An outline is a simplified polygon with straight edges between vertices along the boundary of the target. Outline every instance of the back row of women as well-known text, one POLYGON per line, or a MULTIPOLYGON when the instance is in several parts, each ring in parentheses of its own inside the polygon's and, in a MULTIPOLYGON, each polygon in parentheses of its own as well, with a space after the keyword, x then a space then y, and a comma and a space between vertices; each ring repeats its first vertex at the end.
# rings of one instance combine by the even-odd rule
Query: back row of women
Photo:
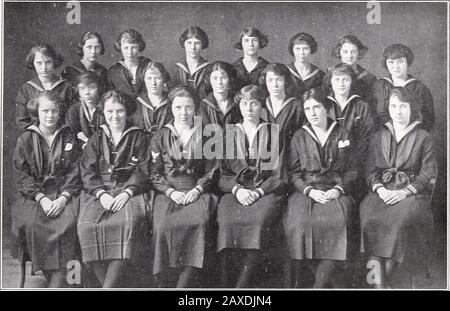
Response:
MULTIPOLYGON (((406 252, 424 267, 432 226, 430 196, 437 176, 437 165, 429 132, 435 121, 431 94, 425 85, 407 73, 413 59, 412 51, 403 44, 392 44, 383 51, 382 64, 391 75, 378 80, 356 63, 368 51, 355 36, 342 37, 332 54, 342 60, 325 73, 309 62, 309 56, 318 50, 314 37, 300 32, 289 41, 289 53, 296 58, 292 64, 269 63, 257 54, 268 42, 267 37, 254 27, 243 29, 236 47, 243 50, 244 56, 232 65, 222 61, 208 62, 201 57, 201 51, 208 47, 208 37, 200 27, 190 27, 180 36, 180 44, 186 51, 186 59, 169 73, 162 64, 138 55, 146 48, 142 37, 135 29, 122 32, 114 46, 124 58, 108 70, 95 62, 104 49, 101 36, 93 32, 85 32, 79 45, 80 61, 65 68, 60 79, 54 71, 63 61, 50 45, 40 44, 31 49, 26 62, 38 75, 20 88, 16 105, 16 122, 22 130, 14 154, 14 166, 18 173, 18 199, 14 211, 13 230, 25 258, 32 261, 34 270, 42 270, 51 287, 64 286, 66 262, 81 258, 103 287, 156 286, 193 287, 200 271, 213 269, 212 258, 219 257, 219 287, 248 287, 270 250, 285 244, 291 260, 292 287, 304 287, 307 271, 314 270, 313 287, 331 287, 337 268, 351 257, 358 247, 381 266, 375 286, 386 287, 395 264, 403 262, 406 252), (151 269, 157 283, 148 284, 144 276, 151 269)), ((211 287, 211 273, 207 273, 202 284, 211 287)))

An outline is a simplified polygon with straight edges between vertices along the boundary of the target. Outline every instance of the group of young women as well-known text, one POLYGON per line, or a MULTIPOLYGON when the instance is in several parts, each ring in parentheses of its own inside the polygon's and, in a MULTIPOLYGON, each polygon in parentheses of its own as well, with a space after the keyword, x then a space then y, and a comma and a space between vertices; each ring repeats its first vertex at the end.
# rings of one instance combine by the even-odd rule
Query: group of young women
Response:
POLYGON ((336 271, 360 250, 380 266, 375 287, 387 287, 393 268, 407 256, 423 257, 427 252, 432 226, 430 198, 438 171, 430 131, 435 121, 430 89, 407 73, 414 57, 410 48, 401 44, 388 45, 383 52, 382 64, 389 74, 378 80, 358 64, 368 49, 353 35, 341 37, 332 54, 339 61, 324 72, 309 61, 318 48, 315 38, 306 33, 298 33, 289 41, 288 50, 295 60, 287 65, 267 61, 258 54, 269 42, 267 36, 254 27, 243 28, 235 47, 243 51, 243 57, 232 64, 222 61, 209 62, 200 55, 208 46, 208 35, 196 25, 185 30, 179 41, 187 56, 168 72, 163 65, 141 55, 146 47, 142 35, 134 29, 123 30, 114 45, 122 59, 107 70, 96 61, 106 50, 101 36, 94 32, 85 32, 76 50, 81 60, 64 68, 60 78, 55 72, 64 60, 49 44, 36 44, 26 58, 28 68, 35 70, 35 77, 20 87, 16 102, 16 121, 21 131, 14 153, 14 166, 17 172, 17 203, 14 207, 13 230, 24 260, 32 260, 33 270, 42 270, 51 287, 66 286, 66 265, 69 260, 81 260, 87 286, 114 287, 252 287, 266 264, 270 249, 285 248, 287 258, 274 264, 290 263, 290 287, 331 287, 336 277, 336 271), (312 270, 314 276, 311 284, 305 281, 312 270), (215 131, 203 132, 210 125, 215 131))

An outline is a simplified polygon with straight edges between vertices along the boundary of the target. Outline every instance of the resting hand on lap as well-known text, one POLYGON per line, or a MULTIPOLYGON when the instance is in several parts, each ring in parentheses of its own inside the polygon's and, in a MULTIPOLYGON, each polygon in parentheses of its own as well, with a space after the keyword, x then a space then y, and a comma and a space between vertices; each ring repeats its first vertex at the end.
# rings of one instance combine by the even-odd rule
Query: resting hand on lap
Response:
POLYGON ((336 199, 340 197, 340 192, 336 189, 331 189, 326 192, 325 193, 326 198, 331 201, 336 199))
POLYGON ((64 209, 68 201, 66 197, 62 196, 53 201, 51 210, 48 212, 47 216, 50 217, 55 217, 59 216, 64 209))
POLYGON ((177 191, 173 191, 170 195, 170 199, 175 202, 175 203, 179 205, 183 205, 185 200, 185 194, 183 192, 177 191))
POLYGON ((129 200, 130 199, 130 195, 124 192, 123 192, 114 197, 112 206, 111 207, 111 211, 113 212, 117 212, 121 210, 129 200))
POLYGON ((395 190, 390 192, 392 192, 392 197, 391 197, 386 201, 385 202, 386 204, 391 205, 395 204, 404 200, 407 196, 406 192, 402 190, 395 190))
POLYGON ((318 203, 325 204, 329 202, 330 201, 327 197, 325 192, 320 190, 318 190, 312 189, 308 194, 308 196, 318 203))
POLYGON ((239 189, 236 193, 236 197, 237 199, 242 205, 247 206, 252 204, 256 201, 257 197, 252 193, 254 192, 246 189, 239 189))
POLYGON ((194 188, 193 189, 186 193, 184 199, 183 205, 187 205, 196 201, 197 201, 200 196, 200 193, 198 189, 194 188))
POLYGON ((53 204, 53 202, 49 199, 47 197, 43 197, 39 202, 46 216, 50 216, 48 215, 52 208, 53 204))
POLYGON ((110 195, 107 193, 106 193, 102 195, 101 194, 100 201, 101 204, 104 209, 109 211, 111 208, 114 202, 114 198, 110 195))

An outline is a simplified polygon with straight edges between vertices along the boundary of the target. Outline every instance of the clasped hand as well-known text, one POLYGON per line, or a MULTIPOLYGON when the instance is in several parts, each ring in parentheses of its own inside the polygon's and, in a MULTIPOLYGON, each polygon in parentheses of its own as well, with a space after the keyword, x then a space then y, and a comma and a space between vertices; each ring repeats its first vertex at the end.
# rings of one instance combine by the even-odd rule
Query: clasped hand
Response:
POLYGON ((130 196, 126 193, 122 192, 120 193, 114 197, 107 193, 103 194, 100 198, 100 202, 103 208, 106 210, 113 212, 117 212, 121 210, 129 200, 130 196))
POLYGON ((392 205, 397 203, 405 199, 407 196, 406 192, 401 190, 389 190, 383 187, 377 190, 377 192, 379 196, 384 202, 384 203, 388 205, 392 205))
POLYGON ((330 202, 340 197, 340 192, 336 189, 331 189, 327 191, 316 190, 314 189, 309 191, 308 196, 318 203, 325 204, 330 202))
POLYGON ((55 217, 59 216, 64 209, 68 201, 66 197, 62 196, 52 201, 52 200, 46 197, 42 198, 39 202, 44 212, 47 217, 55 218, 55 217))
POLYGON ((170 195, 170 199, 179 205, 187 205, 197 201, 200 196, 200 191, 195 188, 192 189, 186 193, 179 191, 173 191, 170 195))
POLYGON ((242 206, 247 206, 251 205, 257 201, 259 199, 260 195, 257 191, 254 191, 246 189, 240 188, 236 193, 236 197, 240 204, 244 205, 242 206))

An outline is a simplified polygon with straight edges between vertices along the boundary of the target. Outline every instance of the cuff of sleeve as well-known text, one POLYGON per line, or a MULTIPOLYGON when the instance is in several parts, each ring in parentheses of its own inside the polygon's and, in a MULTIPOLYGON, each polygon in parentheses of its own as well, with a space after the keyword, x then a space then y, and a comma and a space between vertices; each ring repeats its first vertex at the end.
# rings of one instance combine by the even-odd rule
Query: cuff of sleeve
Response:
POLYGON ((40 192, 41 193, 36 194, 35 199, 36 202, 38 202, 45 197, 46 197, 45 194, 40 192))
POLYGON ((232 189, 232 194, 236 196, 238 190, 242 189, 243 188, 240 184, 236 184, 232 189))
POLYGON ((378 191, 376 190, 385 186, 384 185, 380 183, 378 183, 372 186, 372 191, 374 192, 378 191))
POLYGON ((127 188, 123 190, 123 192, 128 194, 130 197, 131 198, 132 198, 134 194, 132 190, 129 188, 127 188))
POLYGON ((168 188, 170 189, 166 190, 165 195, 170 198, 170 195, 176 190, 173 188, 168 188))
POLYGON ((61 193, 60 196, 67 197, 65 198, 69 201, 71 197, 71 194, 69 192, 65 191, 61 193))
POLYGON ((100 189, 95 193, 95 197, 98 199, 100 199, 100 198, 103 194, 107 193, 104 189, 100 189))
POLYGON ((341 194, 345 194, 345 192, 343 188, 340 186, 336 185, 335 184, 334 189, 338 190, 341 194))
POLYGON ((304 189, 303 193, 304 195, 308 196, 309 193, 312 189, 313 191, 313 186, 308 186, 304 189))
POLYGON ((204 188, 202 186, 198 185, 194 188, 194 189, 198 190, 200 194, 203 194, 204 192, 204 188))
POLYGON ((265 193, 262 188, 256 188, 255 190, 261 195, 259 196, 264 196, 265 194, 265 193))
POLYGON ((411 194, 417 194, 417 190, 414 186, 410 185, 408 185, 405 189, 409 192, 411 192, 411 194))

